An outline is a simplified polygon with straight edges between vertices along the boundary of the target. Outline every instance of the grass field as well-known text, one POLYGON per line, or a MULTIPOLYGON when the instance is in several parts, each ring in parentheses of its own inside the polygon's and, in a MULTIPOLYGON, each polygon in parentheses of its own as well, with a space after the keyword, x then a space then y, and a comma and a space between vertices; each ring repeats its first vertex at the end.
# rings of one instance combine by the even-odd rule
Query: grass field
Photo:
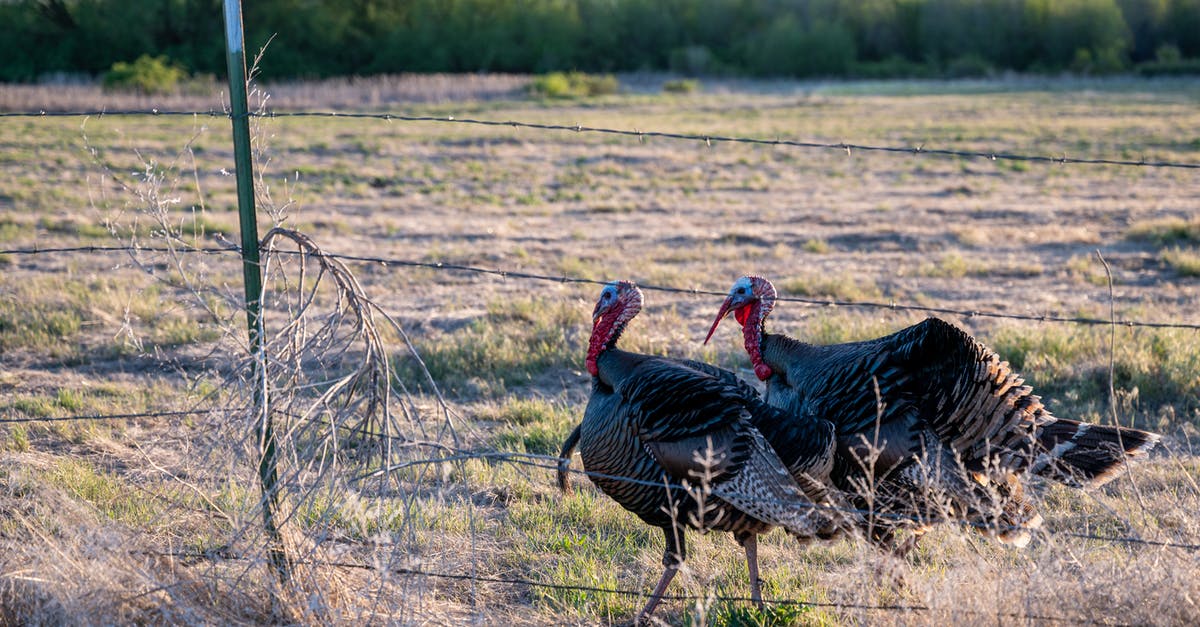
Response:
MULTIPOLYGON (((661 537, 577 477, 573 493, 560 497, 549 468, 455 457, 450 448, 553 455, 581 416, 589 385, 582 363, 597 286, 385 263, 379 260, 438 262, 537 274, 724 292, 739 274, 771 277, 786 297, 1046 315, 1200 324, 1200 175, 1189 169, 1055 164, 629 137, 449 123, 317 118, 256 119, 261 233, 279 223, 307 234, 326 252, 375 258, 346 264, 364 295, 377 305, 377 336, 363 337, 324 276, 283 255, 268 269, 268 333, 299 340, 272 343, 282 458, 283 541, 296 558, 291 587, 280 588, 265 558, 253 415, 240 410, 250 399, 239 257, 169 251, 239 242, 229 122, 217 117, 6 118, 0 125, 0 281, 0 419, 204 410, 194 414, 116 420, 0 422, 0 623, 604 623, 628 620, 645 599, 569 587, 649 591, 660 572, 661 537), (375 339, 395 385, 386 412, 352 399, 375 383, 336 384, 371 355, 375 339), (15 251, 80 246, 137 246, 137 251, 25 253, 15 251), (423 369, 382 314, 392 317, 423 359, 423 369), (396 569, 477 576, 476 580, 401 574, 396 569), (364 423, 349 435, 330 425, 349 416, 364 423), (497 582, 506 579, 543 582, 560 588, 497 582), (284 328, 303 313, 307 325, 284 328)), ((1200 621, 1200 560, 1194 550, 1074 537, 1071 533, 1194 545, 1200 542, 1200 461, 1192 454, 1200 419, 1200 332, 1188 329, 1095 326, 948 314, 1016 366, 1059 416, 1153 428, 1169 436, 1158 455, 1100 491, 1083 493, 1048 484, 1035 490, 1049 531, 1020 551, 955 528, 938 529, 907 561, 882 556, 860 541, 801 548, 778 532, 765 537, 760 549, 767 597, 808 602, 757 613, 732 598, 749 594, 742 553, 730 537, 692 534, 688 567, 668 592, 699 597, 665 602, 658 617, 684 624, 1024 623, 1185 624, 1200 621)), ((271 87, 271 108, 358 110, 698 134, 1041 155, 1200 163, 1200 89, 1193 82, 1097 80, 942 83, 715 83, 694 94, 663 95, 644 77, 632 93, 582 101, 537 101, 522 97, 519 77, 440 78, 432 83, 356 82, 271 87)), ((737 334, 722 327, 713 346, 700 345, 721 296, 647 290, 646 308, 622 341, 625 347, 746 367, 737 334)), ((891 332, 925 317, 915 310, 788 302, 777 306, 772 328, 814 342, 848 341, 891 332)), ((2 87, 0 106, 20 109, 158 107, 76 87, 2 87)), ((220 109, 220 98, 193 95, 159 108, 220 109)))

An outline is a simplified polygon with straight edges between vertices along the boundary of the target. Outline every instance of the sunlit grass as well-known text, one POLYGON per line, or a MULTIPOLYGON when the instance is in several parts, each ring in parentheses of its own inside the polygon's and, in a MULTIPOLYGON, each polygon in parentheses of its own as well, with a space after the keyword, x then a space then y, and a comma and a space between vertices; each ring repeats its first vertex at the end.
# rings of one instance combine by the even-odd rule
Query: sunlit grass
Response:
POLYGON ((1127 236, 1132 239, 1149 242, 1159 247, 1176 246, 1183 244, 1200 244, 1200 219, 1195 218, 1187 219, 1173 217, 1137 222, 1128 229, 1127 236))
MULTIPOLYGON (((474 392, 489 395, 499 395, 512 386, 530 382, 533 377, 551 368, 564 368, 582 365, 582 348, 586 340, 585 313, 573 303, 565 303, 528 299, 492 304, 485 316, 454 332, 423 342, 419 345, 424 362, 435 381, 446 389, 458 393, 474 392)), ((413 380, 420 380, 409 371, 402 370, 401 375, 413 380)))
POLYGON ((833 275, 812 273, 797 276, 787 277, 775 283, 781 295, 816 297, 827 297, 835 299, 857 301, 877 298, 883 294, 872 278, 845 273, 833 275))
POLYGON ((0 350, 27 349, 58 359, 71 361, 97 356, 129 355, 137 348, 129 342, 136 339, 150 346, 176 346, 214 341, 221 332, 213 325, 196 319, 174 307, 165 308, 167 297, 159 284, 138 287, 135 277, 107 277, 73 278, 61 275, 41 275, 19 282, 0 280, 0 285, 7 283, 8 297, 0 297, 0 350), (85 328, 98 324, 109 325, 113 331, 101 339, 85 335, 85 328), (127 333, 119 332, 128 320, 127 333))
POLYGON ((97 468, 86 461, 64 459, 44 475, 48 482, 66 491, 75 497, 92 505, 101 513, 110 519, 135 526, 143 526, 152 522, 161 512, 151 499, 139 493, 117 476, 97 468))
POLYGON ((1189 277, 1195 277, 1200 276, 1200 252, 1193 248, 1188 249, 1177 247, 1172 247, 1162 251, 1162 257, 1166 264, 1177 272, 1180 276, 1189 277))
POLYGON ((494 446, 500 450, 549 455, 557 454, 568 433, 583 418, 576 409, 563 404, 537 399, 510 398, 502 405, 492 410, 480 414, 478 418, 498 422, 502 425, 492 439, 494 446))

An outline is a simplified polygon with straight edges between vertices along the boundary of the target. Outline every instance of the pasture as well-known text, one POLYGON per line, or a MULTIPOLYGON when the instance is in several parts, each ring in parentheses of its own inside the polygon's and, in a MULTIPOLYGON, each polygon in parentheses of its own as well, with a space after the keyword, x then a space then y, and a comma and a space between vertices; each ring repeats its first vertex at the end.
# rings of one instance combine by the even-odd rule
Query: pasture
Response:
MULTIPOLYGON (((727 322, 708 347, 700 344, 722 298, 734 278, 751 272, 772 278, 783 295, 771 328, 813 342, 871 338, 920 321, 927 313, 889 304, 937 308, 1010 360, 1060 417, 1140 426, 1168 436, 1154 457, 1095 493, 1044 484, 1036 491, 1047 526, 1026 549, 1012 549, 955 526, 939 528, 906 560, 883 556, 860 540, 802 547, 777 531, 760 541, 765 596, 795 602, 750 610, 742 551, 725 534, 691 535, 690 559, 656 616, 674 624, 1023 624, 1027 623, 1184 624, 1200 621, 1200 461, 1192 454, 1200 424, 1200 330, 981 316, 972 313, 1200 324, 1200 173, 1194 169, 1055 163, 664 139, 433 121, 303 117, 254 118, 261 234, 277 224, 299 231, 344 262, 371 303, 392 386, 387 420, 362 425, 363 442, 319 428, 334 414, 300 412, 364 354, 349 332, 330 286, 286 255, 268 273, 269 334, 293 316, 309 316, 287 385, 270 392, 292 411, 277 417, 284 454, 281 530, 295 562, 290 586, 279 586, 262 537, 255 416, 250 415, 240 257, 212 250, 239 242, 229 120, 204 116, 9 117, 0 122, 0 422, 0 622, 586 624, 628 621, 644 598, 605 590, 648 592, 660 571, 661 537, 575 475, 570 495, 558 494, 552 462, 536 457, 478 458, 463 451, 553 455, 581 416, 590 383, 582 364, 598 285, 548 279, 634 280, 651 288, 622 346, 746 368, 740 337, 727 322), (508 276, 430 265, 438 263, 508 271, 508 276), (381 454, 372 447, 382 433, 398 443, 381 454), (47 251, 75 247, 116 247, 124 250, 47 251), (306 289, 321 293, 306 310, 306 289)), ((631 93, 585 100, 528 100, 514 77, 476 78, 410 90, 369 82, 268 88, 270 109, 368 111, 677 133, 1067 157, 1200 163, 1200 89, 1193 81, 1037 80, 949 83, 714 83, 695 94, 660 94, 653 79, 639 79, 631 93)), ((0 101, 18 109, 150 106, 82 88, 2 88, 0 101)), ((154 106, 205 111, 223 106, 214 94, 154 106)), ((341 406, 360 416, 380 411, 348 401, 341 406)))

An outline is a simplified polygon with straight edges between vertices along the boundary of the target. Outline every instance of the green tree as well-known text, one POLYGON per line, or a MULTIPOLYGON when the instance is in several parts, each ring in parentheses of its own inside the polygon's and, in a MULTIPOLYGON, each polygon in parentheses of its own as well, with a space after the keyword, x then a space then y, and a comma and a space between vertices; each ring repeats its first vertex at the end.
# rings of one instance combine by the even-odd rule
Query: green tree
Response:
POLYGON ((1167 25, 1166 21, 1172 0, 1118 0, 1119 6, 1132 38, 1131 58, 1135 61, 1145 61, 1154 59, 1156 49, 1162 44, 1165 38, 1167 25))
POLYGON ((1200 58, 1200 0, 1174 0, 1168 12, 1166 35, 1167 42, 1176 45, 1185 57, 1200 58))
POLYGON ((854 39, 845 27, 825 21, 819 21, 806 26, 795 16, 786 15, 771 23, 749 47, 748 59, 750 70, 759 75, 792 76, 802 77, 844 75, 856 59, 854 39))
POLYGON ((1123 66, 1131 44, 1131 38, 1120 9, 1114 0, 1031 0, 1034 4, 1044 5, 1044 20, 1040 29, 1041 53, 1038 57, 1048 66, 1054 68, 1067 68, 1073 65, 1077 68, 1082 58, 1088 58, 1098 71, 1110 71, 1119 69, 1123 66))

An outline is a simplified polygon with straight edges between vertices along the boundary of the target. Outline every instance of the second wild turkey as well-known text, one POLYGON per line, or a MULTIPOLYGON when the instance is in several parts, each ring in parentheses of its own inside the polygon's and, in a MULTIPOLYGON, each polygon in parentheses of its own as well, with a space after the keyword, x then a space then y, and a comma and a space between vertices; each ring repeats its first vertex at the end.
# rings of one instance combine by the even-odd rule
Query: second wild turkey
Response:
MULTIPOLYGON (((702 364, 628 352, 616 347, 616 342, 642 305, 642 293, 633 283, 623 281, 606 284, 595 307, 586 365, 594 383, 582 422, 569 437, 562 451, 565 458, 578 446, 586 473, 599 489, 648 524, 662 529, 665 540, 664 572, 645 607, 638 613, 637 622, 651 613, 686 556, 684 529, 731 531, 746 553, 753 600, 761 606, 757 561, 757 536, 777 526, 803 541, 832 535, 838 529, 833 517, 815 506, 752 421, 755 413, 772 415, 779 424, 787 417, 758 400, 753 390, 727 372, 702 364)), ((808 465, 817 473, 828 468, 832 447, 832 425, 828 429, 823 447, 824 461, 815 456, 808 465)), ((560 472, 560 485, 565 486, 565 475, 560 472)), ((802 463, 798 453, 792 465, 802 463)))
POLYGON ((870 539, 901 551, 910 548, 930 522, 959 516, 978 529, 1022 547, 1042 520, 1023 493, 1026 476, 1034 474, 1077 487, 1094 487, 1109 481, 1129 460, 1151 449, 1160 436, 1134 429, 1085 423, 1053 417, 1028 385, 996 353, 954 325, 934 317, 890 335, 867 341, 817 346, 764 330, 776 299, 775 287, 763 277, 743 276, 734 283, 709 332, 706 343, 724 317, 731 312, 743 327, 744 345, 758 378, 766 383, 766 401, 799 417, 815 414, 836 423, 838 444, 831 480, 838 489, 858 496, 857 505, 882 514, 865 518, 870 539), (913 540, 902 548, 894 545, 893 532, 902 525, 914 528, 913 540))

